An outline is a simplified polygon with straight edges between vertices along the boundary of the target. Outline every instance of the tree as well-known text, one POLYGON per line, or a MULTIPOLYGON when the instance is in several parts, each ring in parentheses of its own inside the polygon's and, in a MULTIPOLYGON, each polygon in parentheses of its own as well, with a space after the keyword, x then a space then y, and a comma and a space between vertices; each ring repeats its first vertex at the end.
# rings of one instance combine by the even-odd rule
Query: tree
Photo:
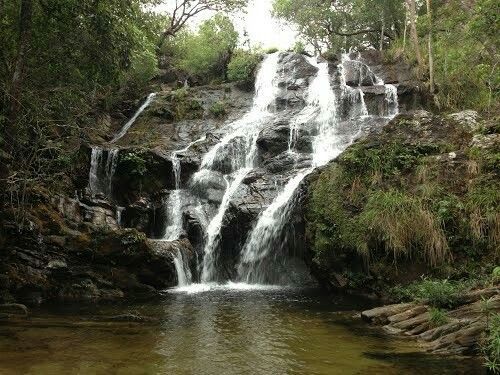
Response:
POLYGON ((10 95, 9 124, 9 128, 7 132, 7 140, 12 147, 15 143, 16 125, 15 124, 19 111, 21 100, 22 85, 28 50, 31 38, 32 17, 33 9, 33 4, 32 0, 22 0, 20 7, 18 48, 14 71, 12 77, 10 95))
POLYGON ((175 0, 175 4, 172 13, 170 14, 167 26, 163 32, 159 44, 159 49, 168 37, 175 36, 185 25, 189 20, 204 11, 210 10, 218 12, 223 12, 221 11, 229 12, 243 8, 246 4, 248 0, 175 0))
POLYGON ((434 75, 434 60, 432 48, 432 37, 433 39, 432 30, 433 28, 432 23, 432 19, 431 0, 426 0, 427 11, 427 15, 429 20, 428 43, 428 51, 429 73, 429 80, 430 94, 434 94, 435 90, 434 75))
POLYGON ((385 40, 392 40, 401 35, 404 16, 404 9, 400 0, 388 0, 384 1, 370 0, 274 0, 273 9, 275 16, 295 25, 303 39, 317 50, 329 49, 334 47, 338 48, 344 44, 344 48, 370 46, 377 48, 383 47, 385 40))
POLYGON ((409 12, 410 16, 410 36, 412 40, 415 54, 419 67, 423 67, 423 61, 420 50, 418 34, 417 29, 417 18, 416 5, 415 0, 406 0, 407 2, 409 12))
POLYGON ((16 197, 15 202, 24 202, 31 187, 40 184, 53 187, 63 182, 61 176, 71 168, 70 160, 80 140, 91 133, 95 136, 108 133, 108 128, 98 129, 97 121, 103 114, 121 110, 118 103, 140 98, 157 70, 156 47, 161 31, 159 16, 149 10, 148 5, 154 5, 158 0, 10 0, 1 2, 0 25, 0 39, 2 43, 0 50, 0 162, 9 161, 9 169, 0 168, 0 200, 5 195, 16 197))
POLYGON ((171 59, 173 65, 177 68, 186 72, 190 75, 199 77, 201 81, 206 82, 212 79, 226 79, 228 65, 234 50, 238 43, 239 35, 230 19, 222 14, 217 14, 212 18, 202 23, 196 33, 186 30, 178 33, 176 38, 169 42, 165 51, 171 59))

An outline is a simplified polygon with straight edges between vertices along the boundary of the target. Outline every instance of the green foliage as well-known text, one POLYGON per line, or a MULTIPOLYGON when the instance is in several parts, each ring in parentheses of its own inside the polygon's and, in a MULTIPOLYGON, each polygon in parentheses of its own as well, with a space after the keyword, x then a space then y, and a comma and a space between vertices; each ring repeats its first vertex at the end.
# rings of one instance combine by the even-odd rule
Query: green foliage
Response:
POLYGON ((492 278, 494 282, 496 282, 500 281, 500 266, 497 266, 493 269, 492 274, 492 278))
POLYGON ((227 106, 227 104, 225 102, 221 101, 214 103, 210 108, 209 110, 212 115, 217 118, 220 118, 225 116, 227 112, 226 108, 227 106))
POLYGON ((203 108, 200 102, 196 98, 192 96, 187 88, 182 88, 172 91, 170 97, 171 111, 173 112, 173 116, 174 120, 193 119, 202 117, 203 112, 203 108))
POLYGON ((238 33, 235 29, 233 24, 229 18, 221 14, 217 14, 212 18, 202 23, 196 33, 186 30, 180 33, 165 46, 164 53, 171 58, 174 66, 183 71, 205 82, 216 79, 226 79, 227 66, 238 42, 238 33))
MULTIPOLYGON (((394 0, 381 1, 377 0, 341 0, 333 2, 318 0, 275 0, 273 4, 274 15, 294 25, 303 39, 307 41, 317 51, 334 48, 338 50, 341 46, 347 50, 351 47, 357 48, 367 44, 378 48, 382 23, 386 24, 384 29, 394 38, 402 33, 404 26, 404 7, 402 1, 394 0), (367 29, 366 33, 358 32, 367 29)), ((385 38, 384 44, 390 39, 385 38)))
POLYGON ((269 47, 271 48, 267 48, 264 52, 266 54, 272 54, 277 52, 280 50, 276 47, 269 47))
MULTIPOLYGON (((499 44, 498 37, 493 30, 498 30, 500 21, 498 15, 499 11, 498 4, 495 0, 479 0, 467 5, 463 1, 457 0, 442 2, 434 2, 432 32, 433 30, 433 47, 435 74, 435 80, 438 88, 437 97, 441 106, 447 109, 471 109, 485 110, 493 108, 498 105, 498 97, 500 86, 500 74, 497 67, 499 44)), ((399 56, 402 52, 410 61, 415 61, 415 49, 408 42, 403 51, 402 39, 397 39, 392 46, 392 53, 399 56)), ((420 8, 418 26, 420 36, 426 36, 430 29, 425 6, 420 8)), ((422 37, 420 50, 427 62, 427 38, 422 37)), ((427 73, 428 66, 423 66, 420 73, 427 73)))
POLYGON ((436 265, 444 262, 450 258, 449 248, 446 237, 439 223, 431 212, 424 206, 420 200, 398 191, 391 190, 384 192, 376 192, 370 196, 364 209, 358 218, 360 227, 366 228, 365 235, 368 239, 367 243, 359 250, 364 252, 368 252, 368 241, 373 239, 384 244, 386 251, 392 253, 395 261, 403 255, 409 257, 412 250, 420 250, 424 253, 418 254, 421 258, 426 259, 429 264, 436 265))
POLYGON ((296 53, 302 54, 306 53, 306 49, 305 45, 302 41, 298 41, 294 44, 293 51, 296 53))
POLYGON ((379 147, 366 147, 362 144, 349 148, 342 157, 342 161, 348 170, 354 173, 371 173, 378 172, 387 175, 393 175, 405 172, 415 167, 418 163, 420 158, 438 150, 440 146, 432 145, 419 145, 412 147, 405 146, 398 142, 392 142, 379 147))
MULTIPOLYGON (((41 184, 60 189, 67 180, 61 177, 72 167, 69 160, 79 139, 96 130, 97 118, 104 112, 120 110, 117 104, 125 99, 132 100, 142 96, 151 78, 156 74, 157 64, 155 49, 161 27, 159 16, 147 10, 156 0, 106 1, 80 0, 47 0, 34 2, 29 43, 25 56, 19 110, 11 128, 15 130, 15 147, 11 151, 14 162, 10 165, 11 173, 17 177, 10 180, 6 190, 22 193, 23 198, 29 196, 28 191, 41 184)), ((0 98, 0 118, 7 118, 11 97, 11 85, 16 60, 19 53, 19 32, 20 0, 2 2, 0 13, 0 37, 2 44, 0 55, 0 82, 2 94, 0 98)))
POLYGON ((134 176, 139 177, 143 176, 147 171, 147 162, 144 158, 140 153, 132 152, 126 153, 120 153, 120 161, 119 159, 120 166, 123 170, 127 171, 127 174, 134 176))
POLYGON ((436 327, 442 326, 448 322, 448 318, 445 310, 438 308, 432 307, 429 312, 430 316, 430 320, 431 326, 436 327))
POLYGON ((261 55, 244 50, 236 50, 228 66, 228 77, 229 81, 249 81, 253 79, 253 75, 257 67, 261 60, 261 55))
POLYGON ((394 297, 401 300, 411 301, 416 300, 430 305, 437 308, 452 308, 456 305, 458 297, 466 288, 466 283, 455 282, 448 280, 433 280, 424 278, 420 281, 415 282, 404 287, 400 286, 394 287, 391 292, 394 297))
POLYGON ((128 229, 124 231, 124 232, 121 236, 120 240, 121 244, 127 247, 130 247, 142 243, 146 240, 146 236, 145 234, 134 229, 128 229))
POLYGON ((489 325, 482 349, 485 359, 485 365, 491 372, 496 373, 500 373, 500 314, 496 313, 492 318, 489 323, 489 325))

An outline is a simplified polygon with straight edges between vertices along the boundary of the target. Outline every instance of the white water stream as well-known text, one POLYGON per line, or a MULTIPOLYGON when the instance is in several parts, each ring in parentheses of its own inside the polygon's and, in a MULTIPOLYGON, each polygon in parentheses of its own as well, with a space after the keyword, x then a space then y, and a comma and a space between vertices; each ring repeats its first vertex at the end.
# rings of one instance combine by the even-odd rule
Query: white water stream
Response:
POLYGON ((195 175, 194 179, 201 179, 217 166, 218 161, 227 157, 234 147, 231 143, 236 140, 238 143, 240 155, 231 160, 231 166, 232 172, 224 176, 227 185, 220 205, 216 214, 211 220, 207 228, 207 238, 204 253, 201 281, 206 282, 214 281, 216 275, 215 256, 214 252, 217 247, 224 216, 232 198, 246 176, 253 169, 257 150, 256 141, 262 126, 273 115, 268 108, 274 103, 277 93, 277 88, 274 82, 278 65, 278 53, 267 55, 264 60, 257 76, 255 88, 256 92, 251 110, 239 120, 229 125, 229 131, 203 158, 200 171, 195 175))
MULTIPOLYGON (((94 145, 91 150, 91 159, 89 175, 89 188, 92 195, 101 194, 110 199, 112 195, 112 182, 118 160, 119 149, 115 148, 105 149, 94 145)), ((126 123, 110 142, 112 144, 116 142, 123 137, 141 114, 151 103, 155 97, 157 93, 151 93, 140 107, 134 114, 132 118, 126 123)))
MULTIPOLYGON (((340 97, 338 99, 330 82, 327 63, 318 63, 311 59, 310 63, 318 67, 318 73, 309 87, 305 107, 290 125, 289 150, 292 154, 300 125, 310 121, 315 123, 317 134, 313 141, 312 164, 310 168, 299 170, 297 174, 289 180, 281 192, 266 210, 260 215, 243 248, 238 271, 239 280, 249 283, 263 284, 269 281, 268 269, 265 265, 265 259, 272 251, 278 256, 282 256, 280 249, 283 244, 280 237, 286 224, 290 221, 290 217, 294 206, 294 197, 298 188, 303 180, 316 168, 326 164, 335 158, 344 150, 359 136, 360 130, 355 128, 356 120, 361 120, 369 115, 361 88, 351 88, 345 84, 344 68, 340 67, 341 79, 340 97), (340 133, 338 112, 343 100, 347 100, 351 106, 349 116, 353 127, 345 134, 340 133)), ((397 114, 397 92, 394 85, 386 85, 386 99, 390 112, 390 116, 397 114)))

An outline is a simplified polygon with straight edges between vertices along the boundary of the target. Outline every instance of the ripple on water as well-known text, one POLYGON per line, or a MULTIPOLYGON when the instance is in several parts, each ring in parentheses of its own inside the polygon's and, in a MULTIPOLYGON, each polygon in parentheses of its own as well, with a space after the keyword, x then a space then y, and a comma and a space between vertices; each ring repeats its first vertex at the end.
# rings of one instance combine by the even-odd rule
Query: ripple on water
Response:
POLYGON ((174 288, 166 290, 167 293, 175 293, 196 294, 214 291, 271 291, 288 290, 292 287, 287 287, 275 285, 250 284, 246 283, 241 283, 229 282, 224 284, 212 283, 194 283, 190 285, 179 287, 174 288))

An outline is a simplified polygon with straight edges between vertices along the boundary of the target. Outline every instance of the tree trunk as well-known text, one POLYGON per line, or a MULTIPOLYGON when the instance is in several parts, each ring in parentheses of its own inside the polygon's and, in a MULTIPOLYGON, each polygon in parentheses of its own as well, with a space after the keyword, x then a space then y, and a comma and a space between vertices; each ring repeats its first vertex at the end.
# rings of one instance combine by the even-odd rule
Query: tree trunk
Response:
POLYGON ((18 117, 20 109, 23 80, 26 62, 26 57, 29 47, 31 35, 33 4, 33 0, 22 0, 21 5, 19 27, 19 40, 17 56, 11 83, 9 117, 10 127, 7 132, 8 141, 15 141, 16 127, 16 121, 18 117))
POLYGON ((429 22, 428 45, 428 52, 429 74, 429 82, 430 94, 434 94, 435 90, 434 73, 434 60, 432 48, 433 31, 432 15, 431 4, 431 0, 426 0, 428 19, 429 17, 429 22))
POLYGON ((407 0, 407 2, 410 14, 410 36, 412 40, 414 46, 417 62, 420 68, 423 66, 423 60, 420 51, 418 36, 416 25, 416 17, 417 19, 416 11, 416 7, 415 0, 407 0))
POLYGON ((407 32, 408 20, 408 8, 406 3, 405 5, 405 20, 403 38, 403 52, 405 51, 406 47, 407 32))
POLYGON ((382 17, 382 24, 381 29, 380 40, 379 51, 382 52, 383 48, 384 35, 385 29, 385 17, 382 17))

